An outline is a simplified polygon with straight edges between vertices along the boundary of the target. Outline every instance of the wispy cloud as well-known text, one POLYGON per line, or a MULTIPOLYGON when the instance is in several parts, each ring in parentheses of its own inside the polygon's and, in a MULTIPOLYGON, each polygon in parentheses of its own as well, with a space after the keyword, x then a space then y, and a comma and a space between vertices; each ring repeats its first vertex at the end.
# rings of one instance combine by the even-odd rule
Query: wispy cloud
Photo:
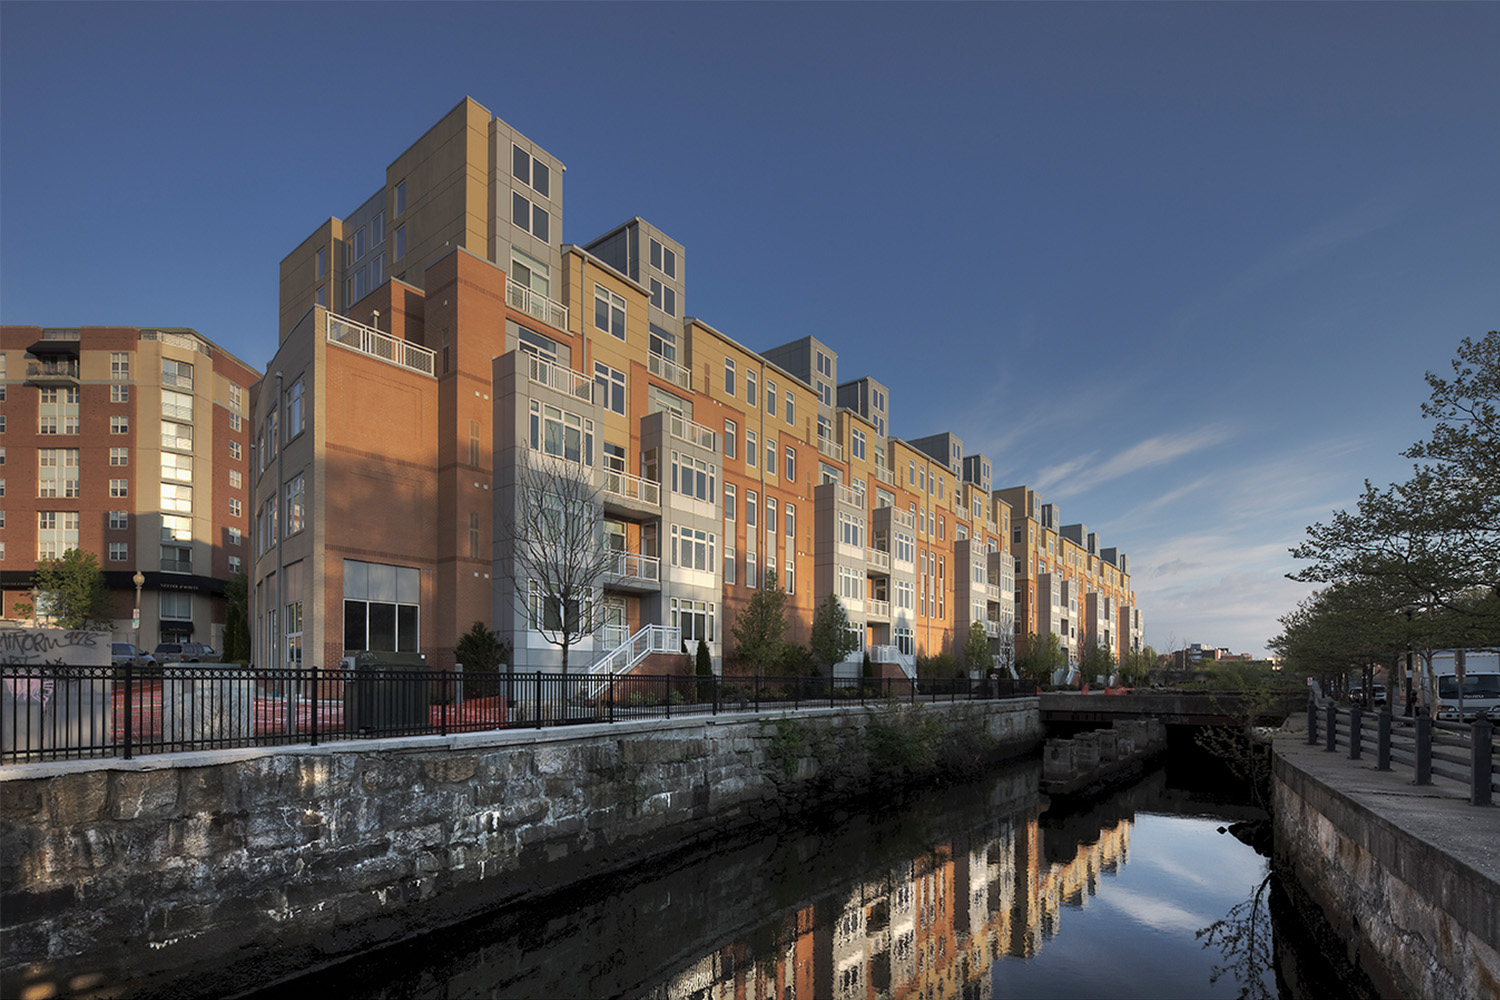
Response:
POLYGON ((1183 457, 1223 443, 1233 435, 1223 425, 1210 425, 1184 432, 1157 435, 1143 440, 1108 458, 1100 460, 1098 451, 1041 469, 1034 481, 1037 492, 1060 499, 1086 492, 1113 479, 1165 465, 1183 457))

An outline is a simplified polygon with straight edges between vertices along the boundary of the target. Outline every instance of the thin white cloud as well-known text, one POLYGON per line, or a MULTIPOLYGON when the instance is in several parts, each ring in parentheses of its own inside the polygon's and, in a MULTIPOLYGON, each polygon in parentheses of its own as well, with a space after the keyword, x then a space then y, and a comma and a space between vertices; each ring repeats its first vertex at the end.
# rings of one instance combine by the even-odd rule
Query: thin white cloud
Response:
POLYGON ((1180 906, 1115 885, 1097 898, 1105 905, 1120 912, 1131 919, 1154 929, 1166 931, 1187 931, 1194 932, 1212 923, 1214 918, 1194 913, 1180 906))
POLYGON ((1034 479, 1034 488, 1041 494, 1061 499, 1086 492, 1104 483, 1126 475, 1158 467, 1222 443, 1232 435, 1223 425, 1210 425, 1189 431, 1157 435, 1139 442, 1100 462, 1095 452, 1055 465, 1043 468, 1034 479))

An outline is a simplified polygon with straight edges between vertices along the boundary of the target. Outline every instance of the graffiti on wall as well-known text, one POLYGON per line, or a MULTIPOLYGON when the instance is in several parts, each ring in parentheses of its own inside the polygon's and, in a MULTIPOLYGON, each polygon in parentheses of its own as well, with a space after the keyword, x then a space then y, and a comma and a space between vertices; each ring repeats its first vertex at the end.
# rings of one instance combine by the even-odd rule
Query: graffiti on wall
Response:
POLYGON ((88 746, 107 738, 110 683, 107 675, 84 676, 73 672, 73 668, 97 668, 110 666, 111 637, 108 633, 13 626, 0 628, 0 710, 7 722, 0 746, 6 752, 38 748, 43 745, 88 746))

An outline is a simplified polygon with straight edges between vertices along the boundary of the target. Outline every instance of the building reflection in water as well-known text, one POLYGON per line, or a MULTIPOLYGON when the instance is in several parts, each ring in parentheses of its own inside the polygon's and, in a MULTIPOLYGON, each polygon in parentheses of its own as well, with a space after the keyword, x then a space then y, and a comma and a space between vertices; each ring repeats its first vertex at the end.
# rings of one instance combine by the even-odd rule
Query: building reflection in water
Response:
POLYGON ((661 1000, 808 1000, 815 998, 918 998, 982 1000, 991 996, 991 962, 1004 956, 1030 958, 1060 930, 1064 909, 1084 907, 1101 889, 1101 875, 1115 873, 1129 860, 1131 818, 1109 817, 1093 836, 1080 839, 1076 823, 1062 832, 1045 831, 1039 821, 1041 806, 1034 803, 1005 817, 982 839, 968 837, 934 845, 921 855, 892 865, 883 874, 803 905, 750 937, 715 950, 647 994, 661 1000), (1049 861, 1042 841, 1051 832, 1051 851, 1065 856, 1049 861))

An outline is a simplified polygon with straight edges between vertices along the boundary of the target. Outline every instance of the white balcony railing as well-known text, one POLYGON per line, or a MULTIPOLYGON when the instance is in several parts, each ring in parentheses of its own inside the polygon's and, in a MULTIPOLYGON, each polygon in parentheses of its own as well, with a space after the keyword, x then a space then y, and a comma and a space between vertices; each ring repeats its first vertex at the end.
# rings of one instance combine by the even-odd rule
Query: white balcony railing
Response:
POLYGON ((843 462, 843 450, 842 446, 831 438, 821 436, 817 438, 817 447, 820 453, 824 455, 843 462))
POLYGON ((634 502, 656 507, 660 507, 660 484, 637 476, 611 470, 601 470, 600 475, 601 480, 600 487, 606 493, 634 502))
POLYGON ((593 382, 584 374, 570 369, 527 352, 528 376, 531 381, 567 395, 587 401, 593 401, 593 382))
POLYGON ((656 583, 660 583, 660 558, 624 551, 615 551, 610 554, 610 559, 605 570, 606 574, 631 579, 656 583))
POLYGON ((867 599, 865 603, 867 617, 872 618, 889 619, 890 615, 890 605, 888 601, 872 599, 867 599))
POLYGON ((867 548, 866 553, 866 560, 868 565, 873 568, 877 568, 889 572, 891 558, 889 552, 873 548, 867 548))
POLYGON ((981 622, 984 629, 986 636, 990 638, 997 638, 1000 633, 1000 627, 998 622, 984 618, 981 622))
POLYGON ((986 584, 986 598, 988 602, 998 603, 1001 599, 1001 589, 999 585, 995 584, 986 584))
POLYGON ((330 313, 327 317, 326 338, 328 342, 411 371, 430 376, 435 375, 435 352, 419 345, 394 337, 354 321, 330 313))
POLYGON ((507 284, 507 302, 512 308, 522 311, 557 330, 567 332, 569 308, 523 285, 512 282, 507 284))
POLYGON ((836 484, 835 494, 838 502, 864 510, 864 499, 862 494, 850 487, 840 484, 836 484))
POLYGON ((909 531, 915 531, 915 516, 909 511, 905 511, 897 509, 892 509, 891 517, 893 526, 903 528, 909 531))
POLYGON ((652 374, 684 389, 691 390, 691 374, 689 370, 655 353, 649 353, 648 358, 648 371, 652 374))
POLYGON ((717 451, 717 436, 714 431, 685 417, 678 413, 668 410, 666 418, 668 431, 672 436, 711 451, 717 451))
POLYGON ((893 473, 889 469, 877 465, 874 469, 875 478, 879 481, 888 485, 895 485, 893 473))

